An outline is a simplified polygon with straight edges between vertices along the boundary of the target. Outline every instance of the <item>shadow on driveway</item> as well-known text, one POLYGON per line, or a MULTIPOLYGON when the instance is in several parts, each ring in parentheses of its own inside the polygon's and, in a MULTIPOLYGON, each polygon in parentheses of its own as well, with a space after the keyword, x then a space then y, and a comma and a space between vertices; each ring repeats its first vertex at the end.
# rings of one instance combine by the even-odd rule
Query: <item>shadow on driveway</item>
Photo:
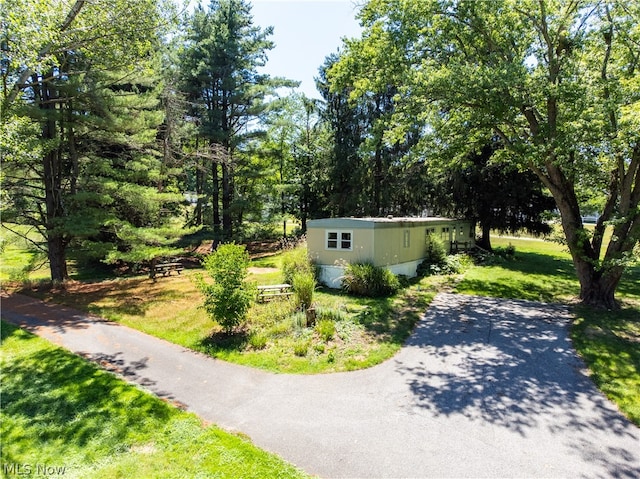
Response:
POLYGON ((597 389, 587 375, 585 366, 574 350, 569 337, 571 317, 567 308, 555 305, 448 294, 441 294, 432 304, 407 345, 408 350, 419 349, 422 359, 416 362, 414 356, 407 362, 400 357, 396 360, 397 370, 405 379, 413 394, 414 405, 427 410, 435 416, 461 415, 472 421, 478 421, 508 429, 526 438, 547 434, 554 436, 571 434, 575 451, 590 461, 597 461, 611 473, 611 477, 638 477, 638 469, 629 470, 624 467, 638 450, 634 452, 622 448, 610 447, 607 454, 602 454, 601 448, 588 439, 591 431, 608 430, 619 436, 637 440, 636 430, 597 389))

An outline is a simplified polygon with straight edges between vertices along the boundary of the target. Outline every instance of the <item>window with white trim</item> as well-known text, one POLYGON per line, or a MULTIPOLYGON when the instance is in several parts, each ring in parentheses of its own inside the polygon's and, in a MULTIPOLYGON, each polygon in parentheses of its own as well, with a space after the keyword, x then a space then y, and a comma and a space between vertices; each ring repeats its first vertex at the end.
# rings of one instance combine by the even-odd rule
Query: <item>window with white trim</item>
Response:
POLYGON ((429 245, 431 241, 432 238, 435 237, 436 229, 434 228, 426 228, 425 231, 425 245, 429 245))
POLYGON ((352 250, 353 246, 352 243, 353 231, 335 230, 327 230, 326 233, 326 249, 333 250, 352 250))

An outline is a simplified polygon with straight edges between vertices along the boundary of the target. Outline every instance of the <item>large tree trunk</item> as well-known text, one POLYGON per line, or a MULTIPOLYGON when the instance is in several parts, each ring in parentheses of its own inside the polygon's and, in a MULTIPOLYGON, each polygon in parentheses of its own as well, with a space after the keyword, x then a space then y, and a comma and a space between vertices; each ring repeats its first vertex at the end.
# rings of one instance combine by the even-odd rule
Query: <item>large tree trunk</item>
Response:
POLYGON ((223 162, 222 167, 222 218, 223 232, 225 239, 231 239, 233 236, 231 206, 233 193, 232 176, 229 165, 223 162))
POLYGON ((203 223, 204 195, 205 173, 202 166, 198 160, 196 166, 196 176, 195 180, 196 194, 197 198, 196 203, 194 214, 194 218, 193 222, 195 226, 201 226, 203 223))
POLYGON ((380 140, 376 146, 374 161, 373 188, 373 194, 374 202, 372 216, 380 216, 382 213, 382 192, 381 194, 382 186, 383 171, 382 158, 382 141, 380 140))
MULTIPOLYGON (((68 274, 66 262, 66 242, 61 224, 65 214, 62 196, 62 167, 59 147, 56 146, 43 155, 43 178, 45 194, 45 222, 48 250, 48 257, 50 265, 51 281, 60 282, 68 279, 68 274)), ((39 107, 43 112, 44 117, 42 131, 42 138, 45 143, 57 139, 56 102, 57 94, 53 85, 45 79, 54 77, 53 71, 41 78, 33 77, 38 85, 39 107)))
MULTIPOLYGON (((604 268, 600 265, 599 252, 595 250, 590 240, 589 234, 584 228, 579 208, 579 204, 572 185, 558 168, 549 164, 546 169, 550 176, 541 178, 549 188, 555 199, 561 215, 562 225, 580 285, 580 300, 584 303, 592 306, 610 309, 619 307, 615 298, 615 293, 623 272, 623 267, 614 267, 604 268)), ((605 259, 611 259, 610 255, 606 254, 605 259)))
POLYGON ((48 246, 48 257, 50 265, 51 280, 54 282, 62 282, 68 278, 68 272, 66 260, 66 242, 62 235, 50 232, 48 232, 47 244, 48 246))
POLYGON ((609 309, 615 309, 620 307, 615 299, 615 292, 621 278, 622 270, 618 268, 607 272, 605 274, 592 276, 584 279, 579 277, 581 287, 580 294, 580 298, 583 303, 593 306, 609 309))
POLYGON ((491 241, 490 237, 491 225, 487 223, 483 223, 481 226, 482 232, 480 240, 477 245, 488 251, 492 251, 491 241))
POLYGON ((215 159, 212 165, 212 197, 213 219, 214 241, 216 242, 220 240, 220 220, 219 197, 220 186, 218 169, 219 165, 215 159))

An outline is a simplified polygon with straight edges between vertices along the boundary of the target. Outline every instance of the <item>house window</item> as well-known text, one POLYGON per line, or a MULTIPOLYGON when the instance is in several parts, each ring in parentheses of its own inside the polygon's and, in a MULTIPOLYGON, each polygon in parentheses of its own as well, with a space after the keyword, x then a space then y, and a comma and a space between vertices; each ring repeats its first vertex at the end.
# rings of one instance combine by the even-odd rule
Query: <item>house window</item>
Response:
POLYGON ((444 239, 449 239, 449 231, 450 231, 449 227, 442 227, 441 234, 441 238, 444 239))
POLYGON ((352 250, 352 231, 327 231, 326 236, 326 248, 336 250, 352 250))
POLYGON ((435 228, 426 228, 425 233, 425 244, 429 244, 430 240, 430 238, 435 236, 436 230, 435 228))
POLYGON ((403 244, 404 248, 409 248, 410 244, 410 230, 404 230, 403 235, 403 244))

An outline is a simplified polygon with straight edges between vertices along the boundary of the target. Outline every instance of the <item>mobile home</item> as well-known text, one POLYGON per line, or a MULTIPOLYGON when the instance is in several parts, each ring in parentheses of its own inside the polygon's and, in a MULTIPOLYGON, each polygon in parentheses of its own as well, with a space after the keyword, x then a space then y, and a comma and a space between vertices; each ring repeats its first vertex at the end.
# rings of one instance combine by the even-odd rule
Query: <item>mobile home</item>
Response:
POLYGON ((320 271, 320 281, 331 287, 339 287, 346 264, 368 262, 378 266, 386 267, 395 274, 401 274, 411 277, 415 276, 417 266, 423 261, 429 235, 442 241, 447 251, 461 246, 466 248, 473 244, 474 234, 469 221, 435 217, 422 218, 404 217, 395 217, 373 218, 333 218, 310 220, 307 224, 307 239, 309 255, 318 266, 320 271))

